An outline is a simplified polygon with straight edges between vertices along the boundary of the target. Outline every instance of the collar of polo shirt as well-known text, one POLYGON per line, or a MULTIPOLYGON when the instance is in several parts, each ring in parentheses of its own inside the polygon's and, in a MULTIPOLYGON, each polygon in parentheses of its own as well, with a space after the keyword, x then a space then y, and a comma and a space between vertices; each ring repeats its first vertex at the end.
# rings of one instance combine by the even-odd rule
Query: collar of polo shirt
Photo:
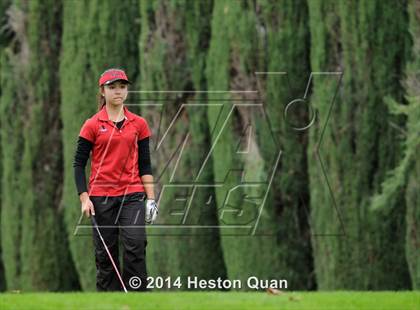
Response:
MULTIPOLYGON (((104 105, 98 115, 99 120, 106 121, 110 120, 109 119, 108 112, 107 114, 106 106, 104 105)), ((128 110, 126 106, 123 107, 124 111, 124 119, 130 121, 133 119, 132 113, 128 110)))

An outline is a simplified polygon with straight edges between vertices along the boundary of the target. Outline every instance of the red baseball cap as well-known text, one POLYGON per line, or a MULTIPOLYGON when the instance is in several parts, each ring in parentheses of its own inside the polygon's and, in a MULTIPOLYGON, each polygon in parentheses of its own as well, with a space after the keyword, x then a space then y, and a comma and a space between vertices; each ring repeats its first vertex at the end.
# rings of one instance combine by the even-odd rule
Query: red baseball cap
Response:
POLYGON ((128 80, 127 76, 123 70, 119 69, 109 69, 102 73, 100 77, 99 82, 99 86, 106 85, 110 84, 118 80, 122 80, 126 82, 131 84, 132 83, 128 80))

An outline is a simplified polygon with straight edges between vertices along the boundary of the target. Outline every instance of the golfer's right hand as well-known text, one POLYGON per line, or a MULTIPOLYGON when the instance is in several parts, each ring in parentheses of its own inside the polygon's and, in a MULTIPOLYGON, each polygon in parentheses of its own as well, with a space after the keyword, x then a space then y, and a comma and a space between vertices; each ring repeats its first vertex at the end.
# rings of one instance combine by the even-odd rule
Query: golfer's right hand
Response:
POLYGON ((88 196, 84 198, 83 198, 81 202, 81 208, 82 214, 86 215, 89 219, 90 215, 95 215, 94 206, 92 202, 89 198, 88 196))

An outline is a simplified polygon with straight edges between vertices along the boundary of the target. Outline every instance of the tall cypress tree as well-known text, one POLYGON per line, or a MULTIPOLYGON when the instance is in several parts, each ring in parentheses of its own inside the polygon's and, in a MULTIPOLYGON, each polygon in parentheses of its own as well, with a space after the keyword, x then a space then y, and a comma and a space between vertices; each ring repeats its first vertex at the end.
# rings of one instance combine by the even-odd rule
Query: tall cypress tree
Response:
MULTIPOLYGON (((266 164, 271 163, 270 157, 278 151, 277 146, 282 150, 279 166, 270 189, 270 199, 267 203, 271 205, 275 211, 275 220, 277 224, 276 234, 281 237, 277 240, 278 255, 278 268, 284 277, 289 280, 289 285, 297 289, 305 289, 314 288, 313 268, 310 239, 309 219, 309 193, 306 152, 307 144, 307 130, 303 130, 310 122, 312 116, 306 103, 291 104, 297 100, 303 100, 310 75, 309 52, 310 40, 308 22, 308 11, 306 1, 292 1, 286 0, 274 2, 264 1, 256 2, 261 8, 260 21, 265 27, 265 34, 261 40, 266 42, 266 49, 261 49, 264 53, 265 70, 274 73, 267 75, 260 75, 261 96, 269 116, 271 128, 271 134, 260 130, 258 142, 261 147, 266 164), (276 136, 278 144, 270 143, 269 134, 276 136)), ((256 130, 266 128, 261 123, 256 130)))
POLYGON ((390 123, 403 124, 403 119, 391 115, 384 101, 385 95, 398 100, 403 100, 403 89, 400 83, 405 60, 407 33, 407 18, 404 6, 395 6, 390 3, 379 1, 354 1, 350 2, 320 1, 309 1, 311 37, 311 63, 313 71, 322 72, 344 71, 336 102, 332 102, 337 88, 337 79, 326 76, 315 79, 313 86, 312 106, 317 110, 319 118, 310 131, 309 162, 312 228, 316 233, 333 235, 313 237, 313 242, 316 276, 319 289, 400 289, 409 287, 407 266, 404 255, 405 215, 405 204, 401 193, 388 206, 388 212, 379 214, 370 212, 370 200, 384 179, 387 171, 395 166, 401 155, 400 145, 401 139, 390 123), (319 157, 311 155, 319 147, 319 157))
POLYGON ((4 151, 3 200, 2 235, 8 287, 12 289, 37 290, 57 290, 77 288, 77 282, 67 246, 66 235, 63 230, 62 211, 60 204, 62 188, 57 185, 62 177, 61 145, 59 137, 60 127, 58 82, 56 68, 58 64, 60 41, 60 32, 61 12, 61 6, 55 2, 57 10, 50 10, 52 3, 25 2, 15 1, 10 12, 15 39, 6 53, 4 73, 9 75, 4 84, 6 91, 2 94, 3 128, 2 143, 4 151), (47 40, 51 45, 42 44, 47 40))
MULTIPOLYGON (((229 210, 237 215, 226 218, 219 212, 220 224, 225 226, 227 221, 231 224, 241 225, 246 221, 240 214, 250 217, 257 226, 254 234, 247 236, 229 236, 225 228, 222 237, 222 244, 229 278, 246 280, 251 274, 265 279, 285 277, 295 288, 309 288, 314 286, 309 274, 311 263, 308 225, 305 212, 308 189, 305 183, 306 156, 305 151, 305 135, 293 131, 283 122, 283 112, 289 101, 303 96, 309 71, 308 46, 308 32, 306 24, 306 4, 289 1, 274 3, 263 1, 224 2, 215 0, 212 24, 212 33, 207 70, 210 101, 219 100, 224 103, 222 111, 208 110, 209 123, 214 127, 212 141, 215 145, 212 155, 214 162, 215 183, 224 184, 216 190, 219 211, 229 210), (258 198, 262 202, 270 177, 275 172, 258 224, 255 220, 259 211, 245 196, 258 198), (259 75, 260 80, 253 74, 257 71, 283 71, 290 75, 259 75), (277 170, 273 171, 280 150, 284 150, 277 170), (265 186, 255 189, 246 184, 266 182, 265 186), (236 193, 226 202, 226 197, 234 188, 236 193), (247 141, 248 151, 243 153, 243 141, 247 141), (213 90, 229 92, 225 94, 212 93, 213 90), (259 95, 248 92, 259 89, 259 95), (261 112, 261 102, 266 112, 261 112), (232 110, 231 117, 223 123, 232 110), (250 139, 244 139, 244 135, 249 135, 250 139), (255 125, 255 131, 248 132, 255 125), (293 81, 289 85, 287 78, 293 81), (240 93, 235 91, 249 91, 240 93)), ((307 115, 301 112, 293 116, 294 121, 306 123, 307 115)), ((239 227, 233 234, 244 234, 239 227)))
MULTIPOLYGON (((63 123, 62 135, 64 151, 64 176, 63 205, 65 209, 67 231, 70 236, 70 247, 79 277, 81 285, 84 290, 95 290, 95 265, 91 229, 84 229, 76 230, 81 215, 79 198, 76 190, 72 165, 76 148, 77 137, 83 122, 97 112, 96 95, 98 91, 98 78, 104 70, 113 67, 117 67, 125 69, 130 79, 136 81, 138 66, 138 49, 137 45, 139 29, 138 12, 138 0, 119 2, 110 0, 106 1, 89 1, 64 1, 63 6, 63 23, 62 52, 60 66, 61 97, 62 101, 61 112, 63 123)), ((86 172, 87 178, 90 172, 89 163, 86 172)), ((89 220, 81 223, 89 226, 89 220)))
POLYGON ((372 209, 376 212, 389 212, 388 208, 399 198, 401 192, 405 192, 406 212, 406 218, 407 226, 405 238, 405 252, 411 278, 412 288, 418 290, 420 287, 420 255, 418 249, 418 241, 420 238, 420 232, 418 228, 420 223, 419 190, 418 182, 420 175, 420 162, 417 155, 420 150, 420 124, 418 120, 420 117, 420 98, 417 85, 419 81, 418 74, 420 67, 420 20, 419 1, 410 1, 408 6, 409 14, 409 28, 412 40, 412 46, 410 56, 410 60, 407 64, 404 83, 407 93, 406 97, 408 104, 402 103, 398 103, 389 96, 386 101, 392 113, 399 115, 403 115, 407 117, 407 123, 405 128, 404 155, 397 167, 389 172, 390 176, 382 183, 381 192, 375 196, 372 202, 372 209))
MULTIPOLYGON (((175 230, 167 230, 167 236, 149 236, 149 247, 151 255, 148 264, 151 274, 187 277, 192 275, 207 279, 226 278, 226 274, 217 229, 202 230, 194 225, 217 226, 216 205, 206 203, 214 194, 213 187, 194 187, 197 183, 197 175, 209 148, 209 130, 207 122, 205 104, 206 96, 201 92, 206 90, 205 67, 210 28, 212 1, 199 1, 179 0, 166 3, 162 2, 140 2, 142 26, 140 41, 140 57, 141 79, 140 86, 142 90, 157 91, 159 93, 143 94, 141 100, 148 99, 163 104, 162 117, 159 130, 157 127, 159 112, 150 110, 146 107, 141 109, 147 119, 153 120, 157 130, 154 143, 158 143, 164 131, 170 129, 169 133, 161 148, 157 149, 152 158, 155 180, 160 186, 183 183, 190 186, 170 188, 166 187, 161 198, 161 210, 173 209, 177 197, 181 194, 186 196, 191 203, 186 221, 175 230), (187 138, 186 147, 177 163, 172 156, 175 149, 187 138), (173 127, 169 127, 173 118, 184 103, 195 103, 199 106, 184 108, 173 127), (172 169, 176 169, 175 177, 171 180, 172 169), (171 91, 178 90, 180 93, 162 92, 167 90, 171 91)), ((200 177, 199 184, 212 184, 213 178, 211 169, 207 169, 200 177)), ((172 219, 169 213, 161 213, 159 217, 163 224, 171 223, 172 219)), ((149 230, 150 234, 161 232, 156 230, 149 230)), ((180 224, 180 218, 175 222, 180 224)))
POLYGON ((420 239, 420 195, 419 191, 420 169, 420 160, 417 154, 420 152, 420 121, 420 97, 418 88, 420 67, 420 1, 416 0, 411 0, 409 6, 409 11, 410 23, 409 27, 413 42, 411 60, 407 67, 407 75, 406 85, 409 98, 408 99, 410 108, 406 113, 408 120, 407 128, 408 133, 407 137, 405 159, 408 155, 412 164, 412 169, 409 170, 408 180, 405 199, 407 206, 406 219, 407 223, 406 238, 406 255, 411 277, 412 287, 416 290, 420 290, 420 256, 418 242, 420 239))
MULTIPOLYGON (((6 13, 9 9, 10 5, 10 0, 0 2, 0 29, 2 29, 0 32, 0 59, 1 57, 0 66, 0 81, 2 81, 2 72, 3 74, 2 66, 6 61, 5 51, 7 47, 10 43, 11 36, 11 32, 8 26, 8 19, 6 13)), ((0 291, 5 290, 6 286, 6 280, 4 267, 2 254, 1 235, 1 229, 0 232, 0 291)), ((2 149, 2 145, 0 141, 0 179, 3 180, 2 149)), ((1 209, 2 200, 1 198, 2 186, 0 186, 0 224, 1 222, 1 209)), ((0 85, 0 103, 1 101, 2 91, 1 82, 0 85)), ((0 120, 0 132, 3 127, 0 120)))
POLYGON ((2 208, 1 218, 2 256, 5 269, 5 276, 8 289, 20 289, 21 263, 20 247, 21 241, 21 223, 22 203, 19 188, 19 180, 17 176, 17 171, 19 171, 21 141, 23 140, 21 129, 22 119, 17 117, 13 123, 9 119, 12 114, 20 114, 22 110, 23 104, 18 96, 15 78, 11 78, 14 74, 12 62, 14 56, 9 48, 5 48, 2 52, 1 67, 1 77, 2 93, 0 102, 1 110, 1 123, 2 129, 1 133, 2 153, 2 208))

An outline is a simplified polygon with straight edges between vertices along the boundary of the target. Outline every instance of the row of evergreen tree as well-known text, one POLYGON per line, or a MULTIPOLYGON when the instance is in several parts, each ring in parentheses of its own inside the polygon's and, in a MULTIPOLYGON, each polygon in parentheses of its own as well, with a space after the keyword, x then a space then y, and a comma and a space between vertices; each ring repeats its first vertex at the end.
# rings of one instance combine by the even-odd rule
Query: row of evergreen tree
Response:
MULTIPOLYGON (((186 223, 181 232, 149 228, 147 264, 150 275, 214 278, 245 279, 251 275, 266 279, 287 279, 290 289, 327 289, 387 290, 420 288, 420 162, 417 156, 420 145, 420 94, 420 0, 394 1, 366 0, 351 1, 261 0, 225 1, 173 0, 169 1, 113 0, 1 0, 0 5, 0 142, 1 208, 0 289, 45 290, 95 290, 95 270, 92 239, 89 233, 74 233, 80 217, 80 205, 74 184, 72 163, 78 134, 83 121, 96 112, 97 77, 108 67, 123 67, 134 84, 131 89, 151 90, 143 93, 129 93, 133 111, 143 114, 153 129, 155 145, 181 107, 180 121, 175 122, 164 148, 154 148, 152 163, 158 190, 163 192, 159 220, 169 224, 175 218, 168 213, 180 195, 195 198, 186 223), (228 203, 235 214, 255 215, 254 204, 243 196, 264 198, 264 208, 259 211, 255 234, 244 234, 241 228, 203 230, 195 226, 215 227, 226 224, 220 215, 228 203), (191 187, 161 186, 165 184, 193 183, 215 186, 191 187), (237 152, 245 136, 248 152, 237 152), (269 192, 262 186, 244 186, 236 188, 238 184, 268 184, 269 192), (182 151, 179 162, 172 157, 182 151)), ((244 225, 244 217, 230 215, 228 223, 244 225)))

